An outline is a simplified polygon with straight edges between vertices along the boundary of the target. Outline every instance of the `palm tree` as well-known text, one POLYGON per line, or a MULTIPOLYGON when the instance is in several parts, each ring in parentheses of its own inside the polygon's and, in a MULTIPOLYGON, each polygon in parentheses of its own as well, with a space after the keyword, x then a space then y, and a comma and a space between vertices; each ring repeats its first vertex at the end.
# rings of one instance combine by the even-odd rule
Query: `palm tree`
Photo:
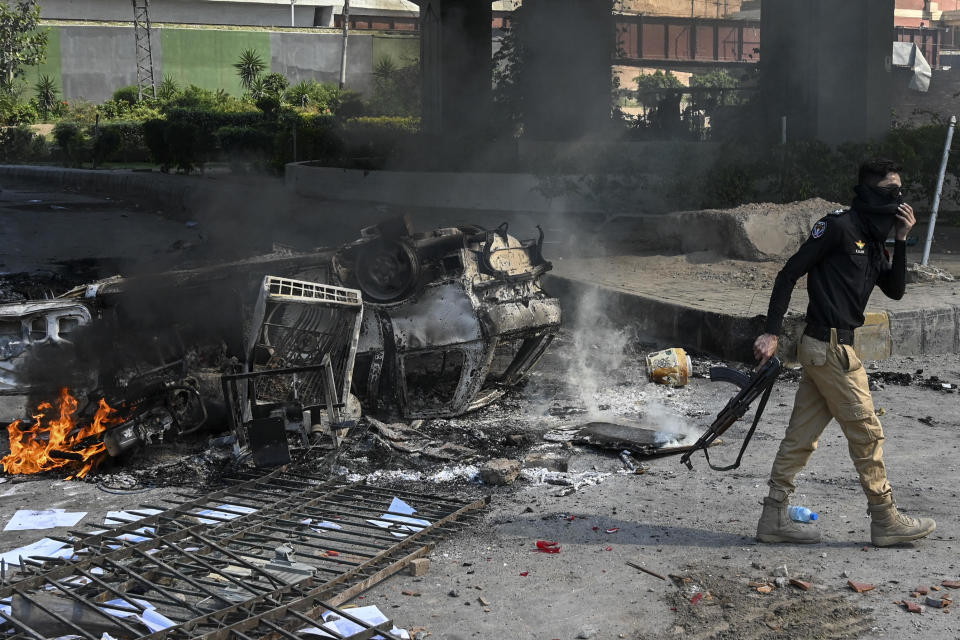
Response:
POLYGON ((58 90, 54 81, 49 75, 43 74, 39 76, 37 83, 34 86, 38 108, 43 118, 46 119, 51 111, 56 107, 58 90))
POLYGON ((247 49, 242 52, 238 62, 233 65, 237 70, 242 85, 245 90, 249 91, 254 82, 266 67, 265 63, 256 50, 252 49, 247 49))
POLYGON ((157 88, 157 96, 162 100, 170 100, 176 96, 180 91, 180 87, 176 80, 171 76, 164 73, 162 81, 157 88))

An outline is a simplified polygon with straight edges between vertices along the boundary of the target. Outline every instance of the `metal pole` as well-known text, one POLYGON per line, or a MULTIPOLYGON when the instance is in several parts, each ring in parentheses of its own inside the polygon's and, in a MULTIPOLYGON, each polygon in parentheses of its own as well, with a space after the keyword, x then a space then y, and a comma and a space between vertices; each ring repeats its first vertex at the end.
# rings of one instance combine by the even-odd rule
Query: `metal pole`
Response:
POLYGON ((787 117, 782 115, 781 120, 781 138, 780 142, 782 146, 787 144, 787 117))
POLYGON ((941 197, 950 150, 957 120, 955 115, 950 118, 948 131, 943 154, 937 185, 927 232, 927 236, 921 264, 925 266, 928 264, 930 250, 933 239, 935 225, 941 197))
POLYGON ((346 80, 347 58, 347 54, 349 34, 349 24, 350 0, 344 0, 342 16, 343 22, 343 34, 342 51, 339 87, 342 90, 345 86, 346 80))
POLYGON ((290 3, 290 18, 291 22, 290 26, 295 28, 295 12, 294 8, 295 0, 291 0, 290 3))

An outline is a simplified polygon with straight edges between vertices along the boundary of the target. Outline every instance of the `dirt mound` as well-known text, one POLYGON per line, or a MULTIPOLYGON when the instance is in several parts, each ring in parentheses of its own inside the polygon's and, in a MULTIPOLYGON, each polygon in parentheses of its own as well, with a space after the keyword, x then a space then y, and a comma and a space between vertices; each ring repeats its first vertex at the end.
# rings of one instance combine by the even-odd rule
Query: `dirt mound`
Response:
POLYGON ((785 204, 763 203, 748 204, 728 210, 709 209, 696 211, 677 212, 661 216, 617 216, 602 226, 600 233, 608 240, 606 246, 609 251, 628 250, 653 250, 684 253, 710 251, 729 258, 756 261, 773 260, 789 257, 807 237, 815 221, 842 206, 819 198, 785 204))
POLYGON ((827 591, 814 587, 808 592, 789 585, 767 594, 761 594, 751 585, 748 577, 738 576, 734 579, 699 572, 695 574, 672 577, 678 589, 671 599, 671 608, 676 611, 674 628, 662 635, 637 635, 638 640, 655 640, 680 637, 691 639, 724 638, 743 640, 766 638, 789 638, 793 640, 836 640, 860 637, 872 627, 872 621, 867 611, 850 603, 845 596, 833 590, 827 591))

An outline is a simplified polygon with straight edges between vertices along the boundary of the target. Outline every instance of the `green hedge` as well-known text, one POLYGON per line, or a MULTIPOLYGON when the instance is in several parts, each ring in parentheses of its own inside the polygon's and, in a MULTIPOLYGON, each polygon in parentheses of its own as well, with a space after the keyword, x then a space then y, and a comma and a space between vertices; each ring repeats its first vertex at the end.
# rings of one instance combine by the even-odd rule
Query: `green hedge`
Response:
POLYGON ((0 129, 0 163, 34 162, 47 160, 50 155, 49 146, 43 136, 33 132, 29 126, 25 125, 0 129))
POLYGON ((359 117, 346 120, 342 126, 342 136, 345 150, 347 166, 375 169, 382 168, 388 159, 395 157, 411 144, 419 130, 419 118, 411 117, 359 117))
POLYGON ((112 121, 102 123, 97 127, 91 126, 87 128, 87 133, 92 140, 92 148, 94 160, 99 164, 105 162, 130 162, 135 163, 148 162, 150 158, 150 153, 145 143, 142 123, 135 121, 112 121))

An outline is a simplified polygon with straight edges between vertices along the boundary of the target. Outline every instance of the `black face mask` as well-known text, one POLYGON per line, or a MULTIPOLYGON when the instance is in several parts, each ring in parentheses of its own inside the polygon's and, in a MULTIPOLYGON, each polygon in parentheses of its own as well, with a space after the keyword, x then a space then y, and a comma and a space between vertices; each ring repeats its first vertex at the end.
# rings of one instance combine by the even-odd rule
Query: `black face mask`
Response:
POLYGON ((853 200, 852 207, 861 213, 874 239, 881 242, 885 240, 896 223, 896 216, 899 205, 903 203, 902 188, 897 186, 879 187, 864 185, 857 185, 854 189, 858 196, 853 200))

